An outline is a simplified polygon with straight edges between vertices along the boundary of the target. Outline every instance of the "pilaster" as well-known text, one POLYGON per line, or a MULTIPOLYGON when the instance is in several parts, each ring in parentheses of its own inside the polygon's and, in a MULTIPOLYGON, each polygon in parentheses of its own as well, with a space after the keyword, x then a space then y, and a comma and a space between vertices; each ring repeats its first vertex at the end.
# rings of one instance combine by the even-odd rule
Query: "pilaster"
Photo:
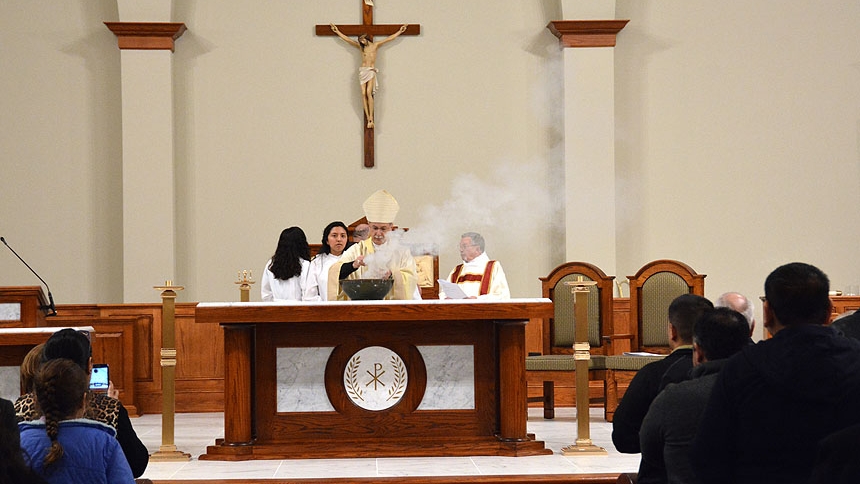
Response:
POLYGON ((176 40, 187 30, 183 23, 136 21, 141 20, 162 20, 169 13, 170 1, 141 0, 137 2, 118 0, 121 22, 104 22, 116 36, 121 53, 122 110, 123 230, 123 302, 141 302, 153 300, 152 283, 175 278, 176 262, 176 209, 174 179, 174 120, 172 55, 176 40))
POLYGON ((550 22, 547 27, 558 39, 564 55, 564 153, 566 206, 565 225, 565 260, 582 260, 595 264, 609 274, 616 272, 616 209, 614 87, 614 48, 617 35, 629 20, 590 20, 563 20, 550 22))

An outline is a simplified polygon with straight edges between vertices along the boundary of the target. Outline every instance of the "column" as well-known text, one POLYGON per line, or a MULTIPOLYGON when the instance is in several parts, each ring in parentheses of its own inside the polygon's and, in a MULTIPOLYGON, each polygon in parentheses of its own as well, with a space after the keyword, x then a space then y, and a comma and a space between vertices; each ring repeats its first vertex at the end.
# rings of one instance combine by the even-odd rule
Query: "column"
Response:
POLYGON ((185 24, 168 22, 171 6, 171 0, 117 0, 121 22, 105 22, 109 29, 116 34, 121 52, 123 155, 123 297, 125 302, 139 302, 152 300, 152 283, 175 275, 175 232, 173 92, 172 57, 175 41, 185 30, 185 24))
MULTIPOLYGON (((595 264, 611 275, 616 272, 616 219, 614 101, 614 48, 617 34, 626 24, 628 20, 563 20, 550 22, 547 28, 558 37, 564 50, 564 152, 566 207, 565 224, 566 229, 565 246, 566 260, 585 260, 595 264)), ((614 18, 615 2, 570 0, 563 3, 565 15, 590 18, 614 18)))

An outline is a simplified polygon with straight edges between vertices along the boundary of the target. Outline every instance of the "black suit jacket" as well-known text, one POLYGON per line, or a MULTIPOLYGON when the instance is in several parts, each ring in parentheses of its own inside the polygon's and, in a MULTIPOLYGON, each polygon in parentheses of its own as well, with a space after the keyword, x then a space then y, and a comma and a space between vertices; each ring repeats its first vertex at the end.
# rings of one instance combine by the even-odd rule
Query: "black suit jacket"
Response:
POLYGON ((681 348, 674 351, 661 360, 647 364, 636 373, 615 412, 613 420, 612 440, 617 450, 623 453, 640 453, 639 430, 651 403, 663 387, 669 383, 675 383, 685 380, 688 372, 692 367, 692 348, 681 348), (666 372, 671 368, 671 373, 666 372))

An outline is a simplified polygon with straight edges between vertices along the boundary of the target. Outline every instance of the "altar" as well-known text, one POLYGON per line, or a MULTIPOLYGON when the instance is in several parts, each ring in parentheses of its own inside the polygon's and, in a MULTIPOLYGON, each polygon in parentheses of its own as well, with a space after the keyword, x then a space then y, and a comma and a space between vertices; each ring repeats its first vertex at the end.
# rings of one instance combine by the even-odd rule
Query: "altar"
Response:
POLYGON ((196 323, 218 323, 224 328, 225 402, 225 435, 199 457, 203 460, 227 460, 406 456, 533 455, 553 453, 526 431, 527 397, 525 370, 525 327, 528 321, 552 316, 552 302, 548 299, 515 299, 499 303, 472 300, 372 301, 297 303, 199 303, 196 309, 196 323))

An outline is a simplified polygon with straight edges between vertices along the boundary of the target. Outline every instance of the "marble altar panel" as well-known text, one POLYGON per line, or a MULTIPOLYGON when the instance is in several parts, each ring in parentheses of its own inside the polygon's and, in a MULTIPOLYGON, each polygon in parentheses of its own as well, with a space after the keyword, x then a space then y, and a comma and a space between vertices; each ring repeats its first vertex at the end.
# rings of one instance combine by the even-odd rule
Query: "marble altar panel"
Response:
POLYGON ((427 382, 424 396, 418 408, 420 410, 462 409, 475 409, 475 366, 474 347, 470 345, 460 345, 432 346, 428 345, 417 347, 423 357, 427 372, 427 382))
POLYGON ((21 321, 21 303, 0 303, 0 321, 21 321))
POLYGON ((334 347, 305 347, 297 348, 286 347, 277 349, 277 412, 323 412, 335 410, 328 398, 325 387, 325 367, 334 347))
POLYGON ((0 369, 0 397, 10 400, 14 402, 20 395, 20 375, 18 366, 2 366, 0 369))

